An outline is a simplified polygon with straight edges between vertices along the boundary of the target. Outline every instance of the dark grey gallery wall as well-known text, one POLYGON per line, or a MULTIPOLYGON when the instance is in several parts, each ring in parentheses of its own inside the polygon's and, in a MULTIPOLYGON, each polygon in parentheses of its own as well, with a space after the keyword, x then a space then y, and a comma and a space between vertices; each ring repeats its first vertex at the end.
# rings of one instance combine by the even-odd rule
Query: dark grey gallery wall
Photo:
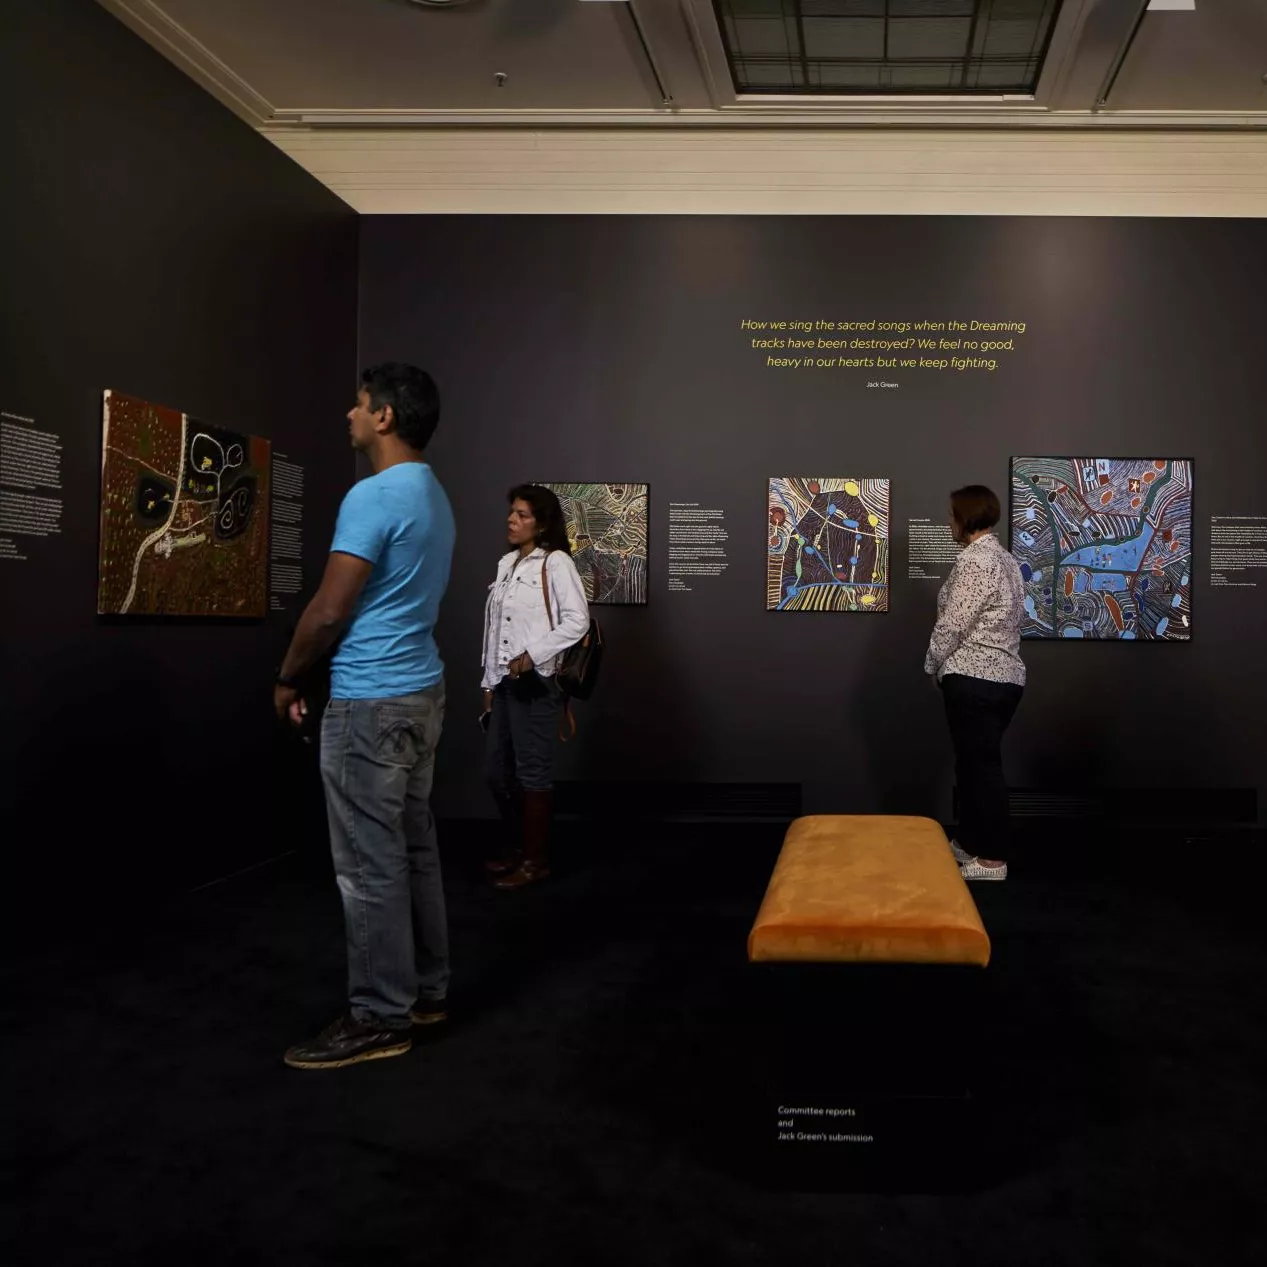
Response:
POLYGON ((578 778, 638 779, 803 782, 807 810, 950 813, 951 772, 938 697, 920 673, 937 584, 907 579, 907 518, 943 518, 947 489, 980 480, 1006 494, 1010 456, 1018 453, 1195 458, 1194 636, 1189 644, 1026 644, 1032 684, 1013 731, 1010 774, 1017 785, 1058 789, 1161 788, 1247 788, 1267 783, 1267 681, 1258 667, 1267 619, 1267 588, 1213 589, 1209 582, 1210 515, 1267 513, 1267 223, 1230 221, 908 218, 377 218, 361 221, 361 359, 416 358, 434 370, 446 403, 432 458, 457 507, 461 536, 439 636, 450 667, 450 718, 438 769, 438 808, 453 815, 484 812, 475 715, 482 605, 500 547, 504 489, 518 479, 649 481, 652 501, 651 600, 647 608, 603 608, 611 646, 598 698, 582 708, 582 740, 564 754, 562 774, 578 778), (891 477, 894 538, 892 609, 887 615, 782 614, 763 610, 767 477, 778 475, 891 477), (1024 320, 1028 331, 994 373, 768 369, 739 326, 742 319, 872 319, 1024 320), (730 570, 684 594, 667 590, 668 503, 695 502, 727 512, 730 570), (868 378, 897 381, 898 389, 867 389, 868 378))
POLYGON ((61 537, 24 541, 27 562, 0 562, 3 620, 0 836, 13 877, 58 876, 67 893, 97 891, 110 880, 136 894, 198 882, 292 846, 295 819, 277 800, 269 690, 289 613, 250 623, 102 621, 95 617, 102 390, 109 387, 181 409, 214 424, 259 434, 307 469, 307 576, 319 569, 338 501, 353 471, 343 419, 355 373, 356 226, 353 212, 90 0, 6 0, 0 15, 0 74, 5 182, 0 239, 3 325, 0 407, 62 437, 65 512, 61 537))

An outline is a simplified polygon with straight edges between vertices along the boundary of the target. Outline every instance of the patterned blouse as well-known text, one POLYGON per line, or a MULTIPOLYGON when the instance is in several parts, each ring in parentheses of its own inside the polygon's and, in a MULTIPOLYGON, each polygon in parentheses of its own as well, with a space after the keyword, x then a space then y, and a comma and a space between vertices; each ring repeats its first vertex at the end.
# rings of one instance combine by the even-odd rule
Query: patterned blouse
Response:
POLYGON ((1026 679, 1026 668, 1019 655, 1020 631, 1024 599, 1022 578, 1017 563, 990 532, 963 548, 938 596, 938 616, 925 660, 925 672, 936 675, 939 682, 947 673, 1024 686, 1026 679))

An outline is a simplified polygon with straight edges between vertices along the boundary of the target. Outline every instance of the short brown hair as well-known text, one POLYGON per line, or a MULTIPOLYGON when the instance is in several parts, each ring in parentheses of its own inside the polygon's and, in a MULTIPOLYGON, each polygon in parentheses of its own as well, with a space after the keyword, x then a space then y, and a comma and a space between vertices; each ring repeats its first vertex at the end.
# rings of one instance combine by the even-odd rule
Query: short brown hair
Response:
POLYGON ((1001 509, 999 498, 991 489, 983 485, 968 485, 954 491, 950 494, 951 512, 963 535, 969 535, 991 529, 1000 521, 1001 509))

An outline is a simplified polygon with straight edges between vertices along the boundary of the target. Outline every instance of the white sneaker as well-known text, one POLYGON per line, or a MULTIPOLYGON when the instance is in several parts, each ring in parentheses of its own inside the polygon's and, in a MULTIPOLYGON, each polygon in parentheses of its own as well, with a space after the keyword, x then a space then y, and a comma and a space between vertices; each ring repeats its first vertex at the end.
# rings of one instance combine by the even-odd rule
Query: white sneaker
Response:
POLYGON ((969 853, 960 846, 956 840, 952 839, 949 842, 949 847, 956 862, 962 865, 966 863, 975 861, 974 856, 969 853))
POLYGON ((963 878, 967 881, 979 880, 1002 881, 1007 877, 1007 862, 997 866, 983 866, 977 858, 971 858, 960 865, 960 871, 963 878))

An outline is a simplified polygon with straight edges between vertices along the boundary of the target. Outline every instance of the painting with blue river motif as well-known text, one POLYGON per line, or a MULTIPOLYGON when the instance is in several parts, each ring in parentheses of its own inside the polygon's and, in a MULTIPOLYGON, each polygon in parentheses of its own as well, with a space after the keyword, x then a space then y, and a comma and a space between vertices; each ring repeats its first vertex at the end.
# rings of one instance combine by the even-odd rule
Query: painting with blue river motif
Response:
POLYGON ((1193 469, 1188 459, 1020 457, 1011 460, 1011 550, 1021 569, 1026 594, 1022 637, 1086 640, 1181 641, 1191 638, 1192 520, 1193 469))

